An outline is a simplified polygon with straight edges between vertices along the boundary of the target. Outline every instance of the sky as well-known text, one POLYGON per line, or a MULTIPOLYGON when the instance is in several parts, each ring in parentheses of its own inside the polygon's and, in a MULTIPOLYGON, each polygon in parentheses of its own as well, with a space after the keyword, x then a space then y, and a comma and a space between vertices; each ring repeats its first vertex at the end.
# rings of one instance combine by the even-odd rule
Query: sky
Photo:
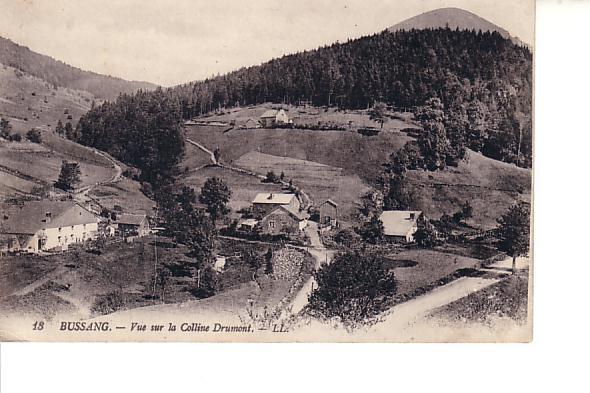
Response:
POLYGON ((202 79, 246 66, 255 65, 280 56, 378 32, 415 15, 442 7, 458 7, 472 12, 504 28, 528 44, 534 44, 532 0, 238 0, 82 0, 0 0, 0 35, 35 51, 83 69, 131 80, 143 80, 166 86, 202 79))

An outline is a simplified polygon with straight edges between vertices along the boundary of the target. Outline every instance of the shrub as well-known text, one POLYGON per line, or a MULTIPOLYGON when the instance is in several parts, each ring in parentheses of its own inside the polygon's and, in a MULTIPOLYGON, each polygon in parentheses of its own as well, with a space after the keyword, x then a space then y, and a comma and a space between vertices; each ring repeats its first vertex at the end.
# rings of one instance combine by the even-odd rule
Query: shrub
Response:
POLYGON ((374 322, 377 315, 387 308, 388 302, 395 294, 396 288, 394 273, 386 267, 382 256, 372 253, 363 253, 359 251, 339 253, 330 264, 323 265, 314 275, 319 286, 312 293, 310 297, 309 308, 312 314, 326 319, 337 318, 348 328, 352 328, 374 322))
POLYGON ((26 134, 26 139, 33 143, 41 143, 42 141, 41 133, 38 129, 32 128, 26 134))
POLYGON ((104 315, 117 311, 123 308, 125 304, 123 297, 121 292, 115 291, 107 294, 98 296, 93 303, 91 307, 91 311, 93 314, 104 315))

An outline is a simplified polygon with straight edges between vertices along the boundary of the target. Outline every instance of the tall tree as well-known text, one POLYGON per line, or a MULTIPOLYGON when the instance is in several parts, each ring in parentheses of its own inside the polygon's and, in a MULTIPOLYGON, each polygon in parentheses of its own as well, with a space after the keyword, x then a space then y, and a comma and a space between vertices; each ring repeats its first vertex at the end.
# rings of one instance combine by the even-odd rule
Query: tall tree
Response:
POLYGON ((530 235, 530 209, 528 204, 520 203, 510 207, 507 213, 498 219, 499 225, 497 229, 497 233, 500 239, 500 248, 505 251, 508 255, 512 257, 512 273, 514 274, 516 270, 516 257, 528 254, 529 249, 530 235))
POLYGON ((380 124, 380 128, 382 131, 384 123, 388 120, 387 115, 387 105, 383 102, 376 102, 373 106, 369 111, 369 115, 370 119, 375 121, 379 123, 380 124))
POLYGON ((55 131, 59 136, 63 136, 65 132, 65 130, 62 122, 60 118, 57 123, 55 131))
POLYGON ((229 213, 229 209, 227 205, 231 197, 232 193, 227 184, 221 179, 217 177, 213 177, 207 179, 201 190, 199 197, 200 202, 206 205, 207 211, 214 222, 229 213))
POLYGON ((81 174, 80 165, 76 162, 69 162, 63 159, 60 173, 57 181, 55 184, 56 187, 66 191, 72 190, 81 180, 80 178, 81 174))

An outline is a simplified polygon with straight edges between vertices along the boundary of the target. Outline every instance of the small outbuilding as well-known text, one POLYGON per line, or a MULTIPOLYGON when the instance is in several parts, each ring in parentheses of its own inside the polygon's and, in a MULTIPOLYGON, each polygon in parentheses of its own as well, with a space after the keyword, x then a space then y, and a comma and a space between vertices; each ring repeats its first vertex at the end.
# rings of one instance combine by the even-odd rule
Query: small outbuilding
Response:
POLYGON ((323 226, 336 226, 338 218, 338 204, 332 200, 328 199, 322 203, 319 207, 319 224, 323 226))
POLYGON ((118 227, 118 231, 120 235, 125 236, 138 236, 140 237, 148 235, 150 231, 149 224, 146 214, 129 214, 125 213, 117 217, 116 223, 118 227))

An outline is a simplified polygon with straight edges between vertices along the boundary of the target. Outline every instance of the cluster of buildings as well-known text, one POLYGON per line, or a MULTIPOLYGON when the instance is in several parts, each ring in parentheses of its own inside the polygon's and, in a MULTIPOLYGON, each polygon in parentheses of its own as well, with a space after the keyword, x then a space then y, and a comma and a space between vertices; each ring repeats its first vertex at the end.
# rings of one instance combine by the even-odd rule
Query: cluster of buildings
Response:
POLYGON ((99 216, 72 201, 59 201, 44 200, 40 201, 28 201, 21 205, 15 205, 2 208, 0 219, 0 252, 23 252, 38 253, 44 251, 66 251, 70 245, 83 243, 95 239, 99 236, 144 236, 150 233, 149 221, 145 214, 122 214, 118 216, 117 220, 111 221, 99 216))

